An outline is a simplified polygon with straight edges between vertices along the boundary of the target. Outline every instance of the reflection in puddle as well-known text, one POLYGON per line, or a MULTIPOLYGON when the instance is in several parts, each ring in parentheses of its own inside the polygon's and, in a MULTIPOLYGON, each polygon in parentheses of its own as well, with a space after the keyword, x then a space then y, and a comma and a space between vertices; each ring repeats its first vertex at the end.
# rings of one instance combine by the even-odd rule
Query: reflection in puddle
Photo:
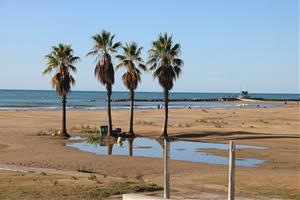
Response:
MULTIPOLYGON (((102 155, 121 155, 138 156, 154 158, 162 158, 162 148, 160 144, 154 139, 138 137, 139 138, 129 138, 117 144, 113 142, 109 142, 91 143, 85 140, 78 141, 78 142, 71 138, 72 142, 66 144, 66 146, 76 148, 82 151, 90 152, 102 155)), ((202 142, 180 141, 175 141, 170 143, 170 158, 173 160, 177 160, 197 162, 213 164, 217 164, 228 165, 228 157, 218 156, 211 154, 206 153, 201 151, 201 149, 205 149, 212 148, 219 150, 228 150, 228 144, 212 143, 202 142)), ((256 167, 264 162, 263 160, 251 159, 240 159, 236 159, 236 166, 252 167, 256 167)), ((245 148, 252 149, 266 149, 263 147, 252 146, 246 145, 236 145, 236 150, 245 148)), ((78 137, 75 139, 78 140, 78 137)))
POLYGON ((175 149, 178 151, 185 151, 187 149, 175 149))
POLYGON ((152 148, 152 146, 135 146, 134 148, 136 149, 141 148, 152 148))

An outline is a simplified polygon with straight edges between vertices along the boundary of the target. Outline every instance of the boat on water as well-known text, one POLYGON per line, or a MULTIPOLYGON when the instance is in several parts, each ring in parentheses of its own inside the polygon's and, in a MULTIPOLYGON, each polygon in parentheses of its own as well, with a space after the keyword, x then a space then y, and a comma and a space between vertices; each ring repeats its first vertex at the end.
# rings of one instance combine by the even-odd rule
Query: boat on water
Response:
POLYGON ((238 98, 241 99, 249 99, 250 97, 248 93, 248 91, 241 91, 241 92, 238 98))
POLYGON ((251 98, 248 92, 249 91, 241 91, 240 94, 237 99, 241 101, 255 101, 259 99, 255 99, 251 98))

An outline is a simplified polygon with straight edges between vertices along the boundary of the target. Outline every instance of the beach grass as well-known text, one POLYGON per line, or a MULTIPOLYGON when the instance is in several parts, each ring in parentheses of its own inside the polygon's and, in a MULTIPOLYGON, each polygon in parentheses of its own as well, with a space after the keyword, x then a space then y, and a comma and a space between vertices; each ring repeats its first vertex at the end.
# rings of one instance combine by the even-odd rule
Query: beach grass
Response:
POLYGON ((80 167, 79 168, 77 171, 79 172, 86 173, 92 173, 95 171, 91 168, 89 168, 82 166, 80 167))
POLYGON ((98 129, 96 126, 94 126, 86 125, 82 124, 81 127, 81 133, 100 133, 99 127, 98 129))
POLYGON ((22 173, 23 175, 19 172, 0 171, 0 184, 0 199, 28 199, 32 200, 39 199, 56 199, 101 199, 108 197, 125 193, 149 192, 162 190, 162 187, 151 183, 146 183, 142 181, 108 177, 104 178, 93 174, 89 176, 83 176, 79 175, 75 176, 48 173, 47 176, 36 173, 22 173))

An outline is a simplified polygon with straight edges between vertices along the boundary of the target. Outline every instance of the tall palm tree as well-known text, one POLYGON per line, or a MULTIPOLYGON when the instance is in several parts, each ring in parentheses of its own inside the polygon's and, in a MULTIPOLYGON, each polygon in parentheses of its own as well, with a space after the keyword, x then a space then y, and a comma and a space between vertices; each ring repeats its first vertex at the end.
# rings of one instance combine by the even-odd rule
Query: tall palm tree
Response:
POLYGON ((134 92, 135 90, 138 86, 138 84, 141 80, 141 72, 140 70, 146 71, 146 67, 141 56, 142 47, 137 47, 139 46, 135 43, 130 43, 132 44, 126 44, 126 46, 121 48, 123 48, 123 54, 122 54, 115 56, 119 59, 120 63, 116 66, 117 71, 122 66, 126 68, 126 72, 124 73, 122 77, 124 85, 126 86, 129 91, 130 99, 131 103, 130 120, 129 124, 128 135, 134 135, 133 126, 133 121, 134 99, 134 92))
POLYGON ((81 59, 78 57, 73 55, 73 50, 70 45, 64 44, 60 44, 57 46, 53 46, 51 53, 45 56, 47 60, 46 67, 42 74, 48 74, 55 70, 55 75, 51 78, 52 87, 55 88, 56 92, 62 99, 62 125, 61 136, 67 138, 71 136, 67 133, 66 124, 66 103, 67 95, 71 89, 71 88, 75 83, 75 79, 70 73, 71 71, 75 73, 77 72, 77 68, 73 65, 81 59))
POLYGON ((106 86, 107 94, 107 99, 108 107, 107 111, 108 115, 108 136, 112 136, 112 127, 111 106, 111 102, 112 86, 114 83, 114 70, 112 62, 112 59, 110 54, 117 52, 117 50, 121 45, 121 43, 119 42, 114 43, 114 39, 115 35, 111 34, 111 33, 104 30, 99 34, 95 34, 92 38, 94 45, 92 49, 88 52, 87 56, 96 56, 96 64, 95 68, 94 73, 96 77, 100 82, 102 85, 106 86))
POLYGON ((168 124, 168 111, 169 95, 169 91, 173 88, 174 82, 179 76, 181 72, 181 69, 183 65, 183 60, 179 58, 181 50, 180 48, 180 44, 177 43, 173 45, 172 37, 166 33, 164 34, 160 34, 158 39, 152 43, 152 47, 149 51, 149 59, 147 63, 150 67, 149 68, 153 73, 154 78, 157 78, 159 82, 163 89, 164 99, 164 108, 165 112, 164 117, 163 131, 162 132, 161 137, 168 138, 167 128, 168 124))

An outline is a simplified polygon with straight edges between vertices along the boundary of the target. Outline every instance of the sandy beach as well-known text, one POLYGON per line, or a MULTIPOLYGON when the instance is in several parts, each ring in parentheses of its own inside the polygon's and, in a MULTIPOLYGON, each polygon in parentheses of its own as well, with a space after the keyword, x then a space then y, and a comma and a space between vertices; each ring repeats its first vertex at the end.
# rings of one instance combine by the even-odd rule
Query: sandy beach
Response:
MULTIPOLYGON (((236 190, 237 196, 259 199, 296 199, 300 198, 299 186, 300 182, 300 130, 299 107, 294 103, 289 102, 289 106, 280 108, 230 109, 219 108, 203 109, 170 109, 169 135, 181 140, 206 141, 227 143, 229 139, 233 139, 238 144, 265 146, 267 150, 245 149, 237 151, 237 157, 262 159, 266 161, 261 165, 255 168, 243 167, 237 167, 236 178, 236 190)), ((162 186, 163 163, 162 159, 138 157, 96 155, 92 153, 83 152, 76 149, 64 146, 66 141, 49 135, 43 136, 38 136, 39 132, 55 128, 59 129, 61 122, 61 111, 55 111, 39 112, 27 111, 17 112, 0 112, 0 164, 6 166, 33 167, 53 169, 60 173, 64 171, 76 171, 83 166, 105 176, 131 180, 137 180, 162 186)), ((198 198, 207 193, 212 194, 225 195, 227 186, 227 166, 171 160, 171 182, 172 196, 191 198, 198 198)), ((136 110, 134 124, 135 133, 140 136, 156 138, 161 133, 163 110, 136 110)), ((82 125, 97 126, 106 123, 106 111, 68 111, 68 129, 71 136, 82 135, 79 130, 82 125)), ((128 127, 128 119, 129 111, 112 111, 114 128, 118 127, 125 131, 128 127)), ((21 172, 10 172, 0 171, 0 190, 14 187, 14 185, 7 181, 7 173, 13 173, 17 174, 21 172)), ((205 152, 217 155, 227 155, 227 151, 208 149, 205 152)), ((153 195, 161 196, 163 192, 154 192, 153 195)), ((106 198, 121 199, 120 195, 106 198)), ((66 193, 66 199, 73 199, 66 193)), ((15 187, 23 188, 16 182, 15 187)), ((91 183, 88 187, 95 187, 91 183)), ((86 195, 84 198, 89 199, 86 195)))

